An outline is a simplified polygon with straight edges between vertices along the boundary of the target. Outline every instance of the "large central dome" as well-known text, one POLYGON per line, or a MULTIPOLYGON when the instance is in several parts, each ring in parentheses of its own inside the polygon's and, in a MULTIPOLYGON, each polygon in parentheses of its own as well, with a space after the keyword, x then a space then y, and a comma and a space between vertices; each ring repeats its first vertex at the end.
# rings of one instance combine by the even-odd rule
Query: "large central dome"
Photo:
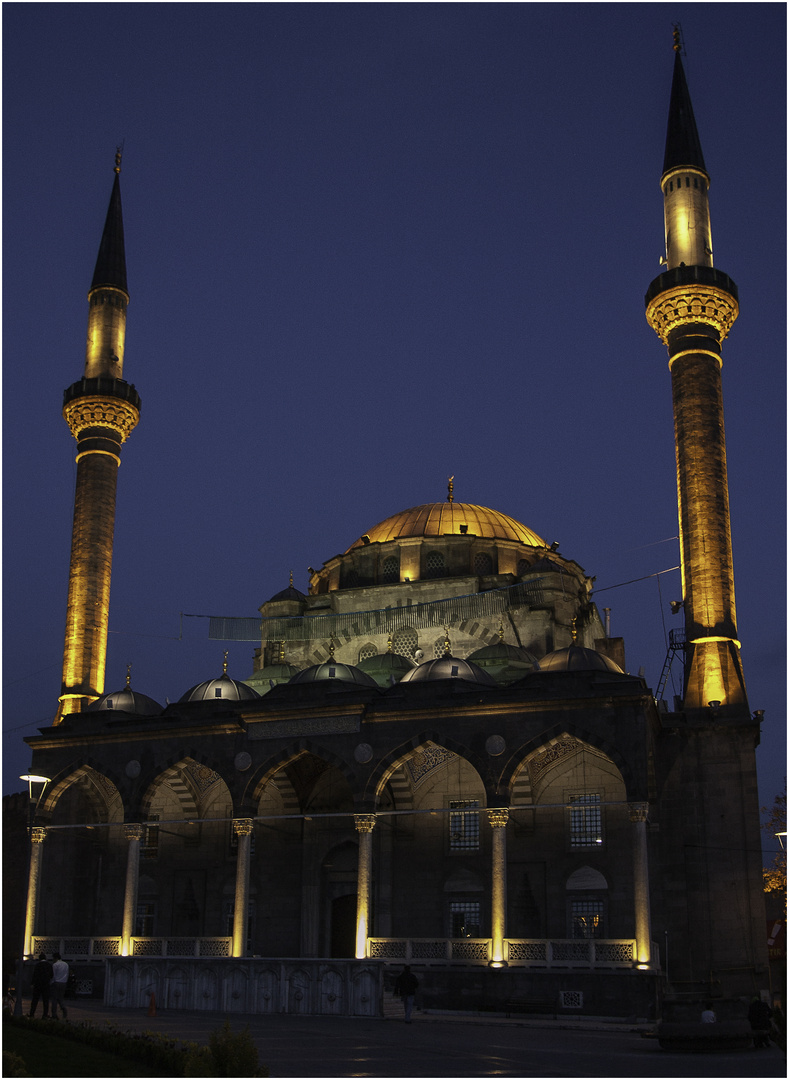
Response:
POLYGON ((543 548, 547 546, 537 534, 515 519, 495 510, 476 505, 446 500, 442 502, 423 504, 397 513, 376 525, 351 545, 346 553, 370 543, 381 543, 401 538, 422 537, 439 537, 449 535, 465 535, 513 541, 530 546, 543 548))

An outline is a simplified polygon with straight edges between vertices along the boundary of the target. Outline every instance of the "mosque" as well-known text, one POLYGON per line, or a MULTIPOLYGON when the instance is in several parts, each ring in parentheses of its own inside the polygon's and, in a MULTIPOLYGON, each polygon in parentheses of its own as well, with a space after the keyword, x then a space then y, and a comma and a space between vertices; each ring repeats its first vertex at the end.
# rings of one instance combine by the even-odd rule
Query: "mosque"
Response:
POLYGON ((77 473, 62 686, 55 722, 30 738, 34 772, 49 778, 32 830, 24 952, 58 949, 78 973, 78 989, 119 1007, 145 1005, 153 991, 159 1008, 381 1015, 393 974, 408 962, 419 976, 422 1008, 548 1011, 560 1015, 654 1016, 662 999, 734 1001, 766 989, 768 977, 755 757, 760 722, 747 703, 736 624, 721 387, 721 346, 738 314, 737 286, 713 264, 707 173, 676 38, 662 187, 665 216, 666 264, 646 292, 646 317, 668 351, 674 406, 685 633, 673 642, 684 663, 683 695, 669 702, 627 669, 624 641, 611 635, 591 596, 592 580, 579 565, 507 513, 455 500, 451 477, 445 500, 394 512, 311 572, 307 595, 290 585, 261 606, 261 618, 212 626, 213 637, 256 639, 255 668, 244 681, 216 670, 176 702, 163 706, 129 684, 106 693, 104 682, 117 473, 122 445, 139 420, 140 395, 123 377, 127 290, 119 159, 90 293, 85 375, 65 391, 63 414, 77 442, 77 473))

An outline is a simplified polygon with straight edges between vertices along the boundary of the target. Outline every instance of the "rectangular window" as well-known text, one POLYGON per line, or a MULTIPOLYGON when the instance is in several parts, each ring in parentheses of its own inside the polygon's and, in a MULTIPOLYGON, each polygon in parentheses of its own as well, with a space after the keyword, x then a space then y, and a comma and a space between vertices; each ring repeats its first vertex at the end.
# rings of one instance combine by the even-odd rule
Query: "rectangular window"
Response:
POLYGON ((464 902, 459 901, 450 903, 450 938, 478 938, 480 934, 480 902, 464 902))
POLYGON ((136 911, 134 937, 150 937, 154 936, 154 929, 155 907, 154 903, 138 903, 136 911))
POLYGON ((571 902, 571 936, 575 939, 604 938, 604 900, 575 900, 571 902))
POLYGON ((147 858, 154 858, 158 856, 159 834, 159 826, 153 823, 159 821, 159 814, 150 814, 146 823, 140 849, 141 856, 147 858))
MULTIPOLYGON (((247 916, 247 938, 245 946, 247 952, 251 952, 253 945, 255 910, 255 900, 248 901, 247 916)), ((226 935, 232 937, 234 925, 234 914, 235 900, 225 900, 223 904, 224 913, 225 931, 226 935)))
POLYGON ((479 807, 479 801, 450 801, 449 827, 450 841, 449 846, 451 851, 466 851, 479 849, 479 815, 477 811, 479 807))
POLYGON ((588 847, 602 844, 602 835, 601 798, 600 794, 577 794, 569 796, 570 810, 570 847, 588 847))

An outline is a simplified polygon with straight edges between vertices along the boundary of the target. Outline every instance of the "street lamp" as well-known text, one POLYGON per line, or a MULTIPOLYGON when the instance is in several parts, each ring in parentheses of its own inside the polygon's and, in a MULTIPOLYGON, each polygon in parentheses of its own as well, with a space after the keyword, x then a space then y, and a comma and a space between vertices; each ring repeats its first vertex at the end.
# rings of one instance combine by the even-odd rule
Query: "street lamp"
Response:
POLYGON ((23 1016, 22 997, 22 988, 27 931, 30 875, 32 852, 32 831, 39 804, 50 778, 30 772, 19 777, 28 783, 28 813, 26 858, 25 893, 25 916, 23 922, 21 947, 17 964, 16 989, 14 1011, 14 1016, 19 1017, 23 1016))

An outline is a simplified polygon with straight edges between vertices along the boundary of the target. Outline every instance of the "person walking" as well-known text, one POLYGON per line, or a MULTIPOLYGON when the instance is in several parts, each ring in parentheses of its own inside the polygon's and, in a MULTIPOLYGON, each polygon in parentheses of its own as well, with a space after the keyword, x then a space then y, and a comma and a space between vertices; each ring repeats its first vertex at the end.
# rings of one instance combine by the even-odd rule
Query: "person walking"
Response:
POLYGON ((394 992, 402 998, 404 1009, 404 1019, 406 1023, 411 1023, 411 1015, 414 1002, 415 992, 419 985, 419 981, 411 971, 409 966, 405 965, 402 972, 395 981, 394 992))
POLYGON ((45 952, 41 952, 38 960, 33 969, 31 1002, 29 1014, 30 1018, 34 1018, 39 999, 42 1003, 43 1013, 42 1018, 48 1018, 49 1014, 50 987, 53 976, 53 965, 47 960, 45 952))
POLYGON ((57 1007, 60 1005, 63 1020, 67 1020, 67 1011, 63 1003, 66 988, 69 974, 69 966, 61 957, 58 951, 53 956, 53 975, 50 989, 51 993, 51 1015, 53 1019, 57 1019, 57 1007))

